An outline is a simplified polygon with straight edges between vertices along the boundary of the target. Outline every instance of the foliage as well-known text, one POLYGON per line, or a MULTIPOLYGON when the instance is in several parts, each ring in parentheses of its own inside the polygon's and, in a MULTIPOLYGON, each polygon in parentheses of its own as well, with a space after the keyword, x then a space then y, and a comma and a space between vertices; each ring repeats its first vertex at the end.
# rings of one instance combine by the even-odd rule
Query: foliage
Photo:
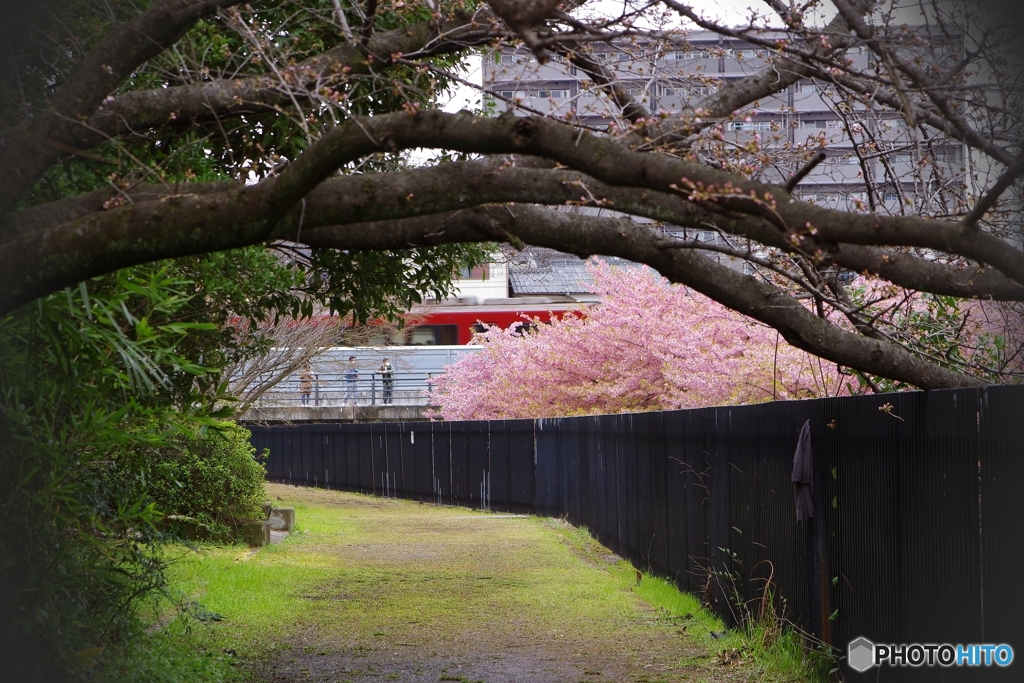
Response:
MULTIPOLYGON (((257 461, 255 449, 249 444, 249 430, 231 423, 221 423, 209 427, 185 424, 178 426, 175 433, 153 447, 140 449, 128 471, 136 491, 129 485, 123 497, 148 499, 164 517, 163 528, 179 536, 223 541, 231 539, 239 521, 262 518, 260 506, 264 501, 265 468, 257 461)), ((111 479, 117 480, 119 472, 112 472, 111 479)))
POLYGON ((456 363, 437 381, 431 395, 444 419, 497 419, 672 409, 831 395, 851 392, 853 382, 830 365, 783 342, 774 330, 757 324, 680 285, 671 285, 648 268, 616 268, 600 262, 587 265, 595 280, 594 291, 602 296, 602 303, 584 312, 523 330, 490 328, 479 339, 485 349, 456 363))
MULTIPOLYGON (((432 72, 398 66, 391 82, 347 73, 320 84, 311 112, 302 107, 250 114, 247 126, 218 127, 218 135, 203 135, 169 118, 165 125, 122 139, 105 141, 86 153, 62 157, 19 203, 25 208, 103 189, 116 191, 104 205, 107 210, 128 203, 131 193, 141 188, 166 187, 169 183, 251 181, 266 178, 298 156, 323 131, 355 115, 373 115, 431 103, 449 84, 449 79, 432 72)), ((213 305, 222 326, 228 314, 262 321, 268 314, 307 318, 320 308, 363 322, 381 316, 394 319, 426 295, 440 299, 453 293, 453 274, 485 261, 491 247, 477 244, 446 244, 415 249, 399 248, 374 251, 306 247, 298 249, 279 243, 174 260, 187 276, 209 287, 200 301, 213 305)), ((242 10, 233 9, 196 23, 171 53, 164 53, 141 67, 117 89, 120 94, 207 81, 214 75, 249 75, 262 72, 270 62, 289 66, 328 50, 338 42, 338 28, 323 19, 334 15, 332 0, 301 3, 275 0, 242 10)), ((49 0, 51 13, 39 19, 22 18, 38 29, 11 38, 18 68, 0 74, 0 123, 12 128, 22 121, 29 106, 53 95, 68 78, 77 60, 116 23, 132 18, 141 7, 125 0, 49 0), (66 47, 65 54, 52 54, 54 44, 66 47)), ((429 18, 429 9, 417 2, 385 7, 373 17, 375 30, 391 30, 429 18)), ((399 170, 405 164, 400 154, 384 154, 345 170, 349 173, 399 170)), ((432 61, 438 68, 454 68, 461 59, 443 55, 432 61)), ((230 347, 228 335, 221 340, 230 347)))
MULTIPOLYGON (((850 297, 865 317, 877 320, 878 327, 907 347, 943 366, 981 378, 994 384, 1019 383, 1024 377, 1024 347, 1019 342, 1024 331, 1024 308, 1018 304, 1003 302, 966 300, 955 297, 905 290, 864 278, 857 278, 849 288, 850 297)), ((912 388, 906 383, 879 377, 873 381, 873 389, 881 391, 898 391, 912 388)), ((858 380, 866 385, 866 378, 858 374, 858 380)))
POLYGON ((142 473, 132 467, 138 448, 164 444, 172 433, 170 417, 203 421, 217 398, 200 390, 210 371, 178 350, 190 335, 215 331, 212 324, 176 319, 192 303, 191 282, 165 273, 142 280, 121 272, 119 286, 85 285, 47 297, 0 320, 0 505, 0 622, 5 630, 0 641, 5 665, 16 679, 29 681, 68 677, 94 662, 105 647, 128 634, 142 597, 163 585, 162 561, 158 552, 160 511, 140 489, 142 473))

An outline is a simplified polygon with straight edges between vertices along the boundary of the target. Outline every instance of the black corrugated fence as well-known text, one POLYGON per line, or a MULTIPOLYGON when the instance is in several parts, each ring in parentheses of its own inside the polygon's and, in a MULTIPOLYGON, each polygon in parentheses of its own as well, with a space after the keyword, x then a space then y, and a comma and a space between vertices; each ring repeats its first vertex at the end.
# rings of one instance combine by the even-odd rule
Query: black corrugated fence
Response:
MULTIPOLYGON (((269 448, 268 477, 273 481, 401 497, 494 510, 567 517, 639 567, 672 578, 683 589, 703 596, 719 614, 732 622, 736 609, 728 594, 737 588, 753 609, 769 581, 777 605, 791 622, 846 652, 847 643, 861 635, 876 643, 1008 643, 1024 654, 1024 393, 1019 386, 862 396, 664 412, 531 420, 444 423, 322 424, 281 427, 250 426, 257 449, 269 448), (814 456, 814 519, 802 525, 796 523, 791 473, 799 429, 809 418, 814 456)), ((844 667, 848 680, 1018 680, 1024 659, 1007 668, 876 668, 863 675, 844 667)))

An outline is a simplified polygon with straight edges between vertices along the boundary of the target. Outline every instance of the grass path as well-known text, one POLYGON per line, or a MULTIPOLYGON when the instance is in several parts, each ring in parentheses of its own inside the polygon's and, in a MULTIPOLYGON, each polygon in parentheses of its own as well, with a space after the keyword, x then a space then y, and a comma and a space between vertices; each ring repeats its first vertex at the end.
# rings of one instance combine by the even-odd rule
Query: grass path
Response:
POLYGON ((637 584, 635 570, 582 532, 558 520, 493 514, 336 492, 268 484, 269 496, 297 509, 298 531, 279 544, 254 551, 237 548, 212 548, 177 563, 175 573, 187 593, 196 597, 207 611, 225 616, 211 627, 223 650, 238 656, 239 670, 256 682, 475 681, 502 683, 631 681, 636 682, 798 680, 784 675, 767 675, 749 653, 739 656, 740 635, 711 639, 710 632, 723 627, 701 610, 694 599, 649 576, 637 584))

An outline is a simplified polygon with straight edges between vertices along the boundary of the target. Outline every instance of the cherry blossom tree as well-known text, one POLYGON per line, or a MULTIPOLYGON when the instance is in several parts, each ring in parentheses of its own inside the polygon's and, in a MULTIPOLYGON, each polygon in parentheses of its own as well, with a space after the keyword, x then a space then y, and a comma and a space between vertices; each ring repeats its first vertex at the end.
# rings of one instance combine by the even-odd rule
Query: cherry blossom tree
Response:
POLYGON ((683 285, 672 284, 647 267, 614 267, 599 261, 588 265, 602 303, 543 325, 528 321, 508 329, 493 326, 477 338, 484 350, 462 360, 437 379, 430 398, 439 408, 435 415, 450 420, 522 418, 658 410, 836 395, 860 391, 861 385, 851 373, 841 374, 835 366, 787 344, 774 329, 746 318, 683 285))
POLYGON ((90 278, 138 263, 288 241, 310 248, 317 274, 308 280, 329 307, 387 284, 413 302, 419 284, 440 281, 473 255, 466 245, 490 242, 537 245, 588 257, 599 253, 647 264, 659 273, 775 330, 793 346, 874 378, 930 389, 1019 380, 999 372, 982 377, 909 344, 904 318, 868 315, 838 276, 851 271, 894 287, 883 311, 918 293, 1019 305, 1024 301, 1022 206, 1024 84, 1016 4, 995 0, 831 0, 836 13, 818 22, 819 3, 756 2, 743 27, 713 19, 711 1, 543 2, 368 2, 321 0, 94 0, 53 0, 51 13, 23 9, 1 27, 0 44, 7 48, 0 87, 0 314, 90 278), (522 55, 537 69, 557 64, 585 75, 586 85, 558 112, 532 97, 487 93, 510 110, 448 113, 435 107, 440 89, 459 80, 462 59, 483 52, 489 58, 522 55), (787 102, 799 92, 828 104, 836 127, 781 140, 797 121, 786 123, 787 102), (683 72, 678 65, 697 54, 689 38, 701 30, 745 47, 699 50, 702 64, 737 64, 729 78, 683 72), (624 79, 622 63, 658 70, 663 87, 692 94, 669 110, 642 85, 624 79), (803 189, 820 174, 863 180, 863 195, 824 203, 803 189), (402 155, 419 147, 439 150, 434 162, 416 169, 402 163, 402 155), (712 246, 686 232, 666 236, 660 223, 718 233, 722 242, 712 246), (598 126, 587 119, 587 103, 601 101, 609 119, 598 126), (557 210, 568 203, 617 211, 601 216, 557 210), (78 23, 83 5, 110 9, 78 23), (745 271, 722 266, 720 256, 744 260, 745 271), (840 132, 850 143, 841 153, 829 146, 840 132))

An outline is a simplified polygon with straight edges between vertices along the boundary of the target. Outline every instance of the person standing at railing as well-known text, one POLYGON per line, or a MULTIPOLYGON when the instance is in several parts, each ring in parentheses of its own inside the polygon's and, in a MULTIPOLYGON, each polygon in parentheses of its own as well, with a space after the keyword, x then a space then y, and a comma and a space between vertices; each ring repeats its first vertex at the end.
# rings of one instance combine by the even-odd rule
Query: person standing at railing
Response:
POLYGON ((356 391, 358 378, 358 370, 356 366, 356 356, 349 356, 349 365, 344 374, 344 378, 346 385, 346 389, 344 397, 344 402, 346 405, 350 403, 357 404, 356 396, 357 397, 356 391))
POLYGON ((391 404, 392 400, 394 384, 394 372, 388 358, 384 358, 382 363, 378 371, 382 378, 383 392, 383 405, 391 404))
POLYGON ((310 365, 308 363, 304 365, 299 377, 300 398, 303 406, 308 406, 314 378, 310 365))

